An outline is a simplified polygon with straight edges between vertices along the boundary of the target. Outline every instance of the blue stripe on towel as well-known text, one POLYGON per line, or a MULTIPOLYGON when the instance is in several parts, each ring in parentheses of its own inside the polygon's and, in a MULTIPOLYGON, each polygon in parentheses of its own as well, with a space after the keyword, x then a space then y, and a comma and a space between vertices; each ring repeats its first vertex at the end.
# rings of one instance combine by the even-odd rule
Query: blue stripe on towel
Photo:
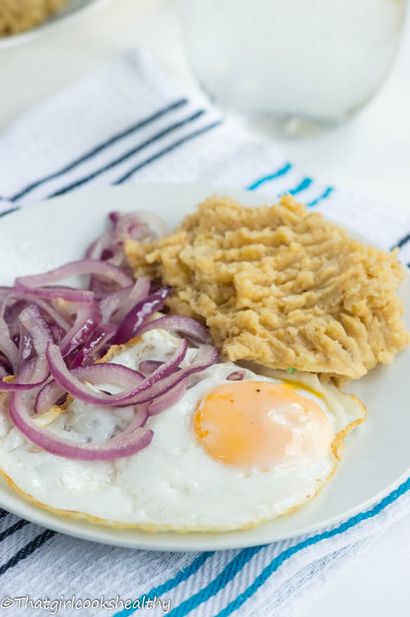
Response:
MULTIPOLYGON (((197 557, 186 567, 175 575, 174 577, 159 585, 153 588, 147 593, 140 597, 140 601, 143 598, 150 598, 157 597, 167 592, 181 583, 185 581, 197 572, 203 565, 214 553, 212 552, 203 552, 197 557)), ((125 617, 134 613, 136 609, 125 609, 116 613, 114 617, 125 617)))
POLYGON ((190 597, 185 600, 168 614, 171 617, 184 617, 200 605, 208 600, 222 589, 243 569, 256 553, 260 552, 266 546, 257 546, 239 552, 218 575, 205 587, 190 597))
POLYGON ((321 202, 327 199, 334 191, 334 187, 330 186, 328 186, 323 192, 323 193, 316 198, 307 203, 307 207, 312 207, 317 205, 321 202))
POLYGON ((308 177, 305 177, 295 187, 291 188, 286 191, 282 192, 282 195, 289 194, 293 196, 294 196, 302 192, 308 188, 313 182, 312 178, 308 177))
POLYGON ((254 181, 250 185, 246 186, 247 190, 255 190, 264 184, 275 180, 281 177, 286 175, 292 168, 292 164, 288 162, 283 166, 273 173, 262 177, 254 181))
POLYGON ((319 533, 288 548, 283 551, 270 562, 248 587, 214 617, 227 617, 237 610, 257 592, 260 588, 279 567, 291 557, 298 552, 308 547, 316 544, 324 540, 337 536, 364 521, 374 517, 408 491, 410 490, 410 477, 406 481, 370 509, 359 513, 333 529, 319 533))
MULTIPOLYGON (((370 509, 360 513, 348 519, 343 523, 331 530, 319 533, 288 548, 275 557, 253 581, 249 586, 214 617, 227 617, 253 596, 254 594, 281 565, 296 553, 323 540, 339 535, 357 525, 361 522, 374 517, 404 494, 410 490, 410 478, 370 509)), ((172 613, 175 617, 180 617, 195 609, 203 602, 207 601, 212 595, 216 595, 226 584, 227 579, 231 581, 233 564, 235 565, 235 575, 241 571, 255 553, 255 547, 241 550, 207 586, 183 602, 180 606, 184 605, 184 613, 175 612, 180 607, 176 607, 172 613), (208 595, 211 588, 212 594, 208 595), (189 606, 189 611, 185 610, 189 606)), ((175 579, 171 579, 161 585, 168 592, 180 583, 172 584, 175 579)), ((116 613, 113 617, 121 617, 132 614, 136 610, 116 613)), ((144 596, 160 595, 156 588, 144 596)), ((256 547, 261 550, 266 547, 256 547)))

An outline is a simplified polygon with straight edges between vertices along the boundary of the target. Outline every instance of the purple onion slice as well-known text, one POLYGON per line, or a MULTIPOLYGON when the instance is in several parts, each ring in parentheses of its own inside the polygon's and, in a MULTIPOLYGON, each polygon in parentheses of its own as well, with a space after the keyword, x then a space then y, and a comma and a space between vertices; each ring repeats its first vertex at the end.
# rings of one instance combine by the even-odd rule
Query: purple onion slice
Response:
POLYGON ((209 331, 204 326, 194 319, 187 317, 172 315, 174 316, 165 316, 148 322, 142 325, 138 331, 140 335, 148 331, 156 328, 177 332, 181 334, 204 343, 210 340, 210 336, 209 331))
MULTIPOLYGON (((59 385, 72 396, 87 403, 108 407, 119 406, 127 406, 134 403, 136 396, 141 394, 152 388, 155 384, 174 372, 177 368, 184 358, 187 350, 187 345, 186 341, 181 341, 181 343, 171 358, 135 387, 115 395, 110 395, 100 391, 98 393, 92 390, 77 377, 74 371, 70 372, 65 363, 58 346, 50 343, 47 348, 46 354, 49 368, 51 374, 59 385)), ((117 364, 119 369, 127 368, 117 364)), ((99 364, 95 364, 95 369, 98 370, 99 364)), ((84 367, 82 370, 88 369, 93 367, 84 367)), ((105 383, 102 378, 99 383, 105 383)))
POLYGON ((239 381, 243 379, 245 375, 245 371, 241 370, 237 370, 232 372, 226 377, 227 380, 234 381, 239 381))
POLYGON ((127 314, 118 327, 118 329, 114 339, 114 344, 121 344, 126 342, 138 334, 145 321, 153 314, 163 308, 166 298, 170 292, 170 288, 162 288, 135 305, 127 314))
POLYGON ((99 461, 106 460, 111 460, 132 455, 149 445, 153 437, 153 430, 138 426, 129 432, 125 431, 101 444, 83 445, 78 445, 56 436, 44 429, 38 427, 32 417, 32 407, 30 399, 22 392, 13 392, 10 397, 9 408, 10 417, 14 424, 27 439, 44 450, 54 455, 77 460, 99 461))
POLYGON ((33 288, 48 286, 72 276, 87 274, 92 274, 104 277, 112 280, 122 287, 125 287, 133 284, 133 279, 120 268, 109 263, 101 261, 97 259, 85 259, 71 262, 57 268, 41 274, 20 277, 16 279, 16 284, 25 287, 33 288))

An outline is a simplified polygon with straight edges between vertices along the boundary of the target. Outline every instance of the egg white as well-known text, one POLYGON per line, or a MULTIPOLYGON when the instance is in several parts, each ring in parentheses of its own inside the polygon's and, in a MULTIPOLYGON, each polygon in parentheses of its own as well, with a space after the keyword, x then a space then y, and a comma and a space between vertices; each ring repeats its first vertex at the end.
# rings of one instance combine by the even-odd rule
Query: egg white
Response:
MULTIPOLYGON (((334 471, 344 438, 351 428, 362 421, 365 413, 363 404, 352 396, 341 393, 336 387, 322 384, 316 375, 308 374, 289 375, 282 371, 270 372, 269 377, 245 368, 245 379, 271 382, 292 381, 300 393, 314 399, 327 414, 334 436, 332 446, 326 456, 319 460, 304 459, 266 471, 246 470, 218 462, 208 455, 195 438, 192 423, 192 416, 201 398, 211 390, 225 383, 235 384, 226 378, 238 366, 228 362, 215 365, 194 377, 194 383, 179 402, 159 415, 151 417, 147 424, 154 432, 154 439, 148 447, 133 456, 106 462, 75 461, 47 453, 28 442, 10 422, 6 412, 0 413, 0 470, 15 490, 38 505, 61 515, 81 517, 90 521, 108 525, 136 527, 150 531, 172 530, 181 532, 234 530, 254 526, 300 507, 316 495, 334 471)), ((133 416, 133 409, 103 409, 74 400, 64 412, 39 419, 52 432, 76 443, 95 443, 104 441, 126 427, 133 416)), ((125 345, 111 348, 107 359, 136 369, 141 360, 166 360, 174 351, 180 339, 162 330, 153 330, 125 345)), ((185 359, 184 365, 196 354, 192 348, 185 359)), ((106 384, 104 388, 116 389, 106 384)))

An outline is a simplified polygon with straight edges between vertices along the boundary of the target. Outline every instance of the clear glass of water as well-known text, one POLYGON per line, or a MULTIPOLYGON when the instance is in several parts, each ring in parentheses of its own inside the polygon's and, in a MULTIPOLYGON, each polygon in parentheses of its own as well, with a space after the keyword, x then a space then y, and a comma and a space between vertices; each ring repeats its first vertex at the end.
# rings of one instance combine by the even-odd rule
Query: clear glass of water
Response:
POLYGON ((405 18, 406 0, 180 0, 181 24, 187 55, 193 71, 205 92, 220 106, 244 114, 268 116, 277 124, 285 128, 308 126, 329 127, 345 121, 369 101, 384 81, 394 60, 405 18))

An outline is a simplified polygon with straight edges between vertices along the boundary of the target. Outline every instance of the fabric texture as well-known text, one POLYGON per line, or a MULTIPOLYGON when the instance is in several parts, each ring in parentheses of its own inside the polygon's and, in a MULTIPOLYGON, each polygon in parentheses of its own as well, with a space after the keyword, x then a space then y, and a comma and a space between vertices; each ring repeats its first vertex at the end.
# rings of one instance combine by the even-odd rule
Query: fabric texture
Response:
MULTIPOLYGON (((365 233, 369 239, 383 248, 400 247, 400 256, 404 263, 410 263, 410 218, 402 211, 335 188, 305 174, 286 159, 272 143, 249 138, 225 122, 213 107, 205 107, 177 92, 151 61, 139 52, 131 52, 105 69, 43 103, 10 126, 0 137, 0 215, 7 216, 16 208, 33 207, 39 200, 87 187, 130 182, 201 182, 258 191, 273 198, 287 191, 311 207, 324 211, 329 217, 365 233)), ((0 595, 76 599, 112 600, 111 605, 77 609, 70 605, 57 611, 62 615, 131 615, 136 611, 145 615, 224 617, 229 616, 289 615, 305 595, 322 586, 334 573, 361 553, 397 520, 410 512, 410 482, 409 478, 383 499, 366 510, 336 525, 312 534, 255 548, 205 553, 166 553, 121 549, 75 539, 39 527, 0 510, 0 595), (121 602, 128 599, 138 602, 126 609, 121 602), (149 608, 149 598, 156 608, 149 608)), ((36 611, 15 605, 11 613, 17 617, 36 611)))

